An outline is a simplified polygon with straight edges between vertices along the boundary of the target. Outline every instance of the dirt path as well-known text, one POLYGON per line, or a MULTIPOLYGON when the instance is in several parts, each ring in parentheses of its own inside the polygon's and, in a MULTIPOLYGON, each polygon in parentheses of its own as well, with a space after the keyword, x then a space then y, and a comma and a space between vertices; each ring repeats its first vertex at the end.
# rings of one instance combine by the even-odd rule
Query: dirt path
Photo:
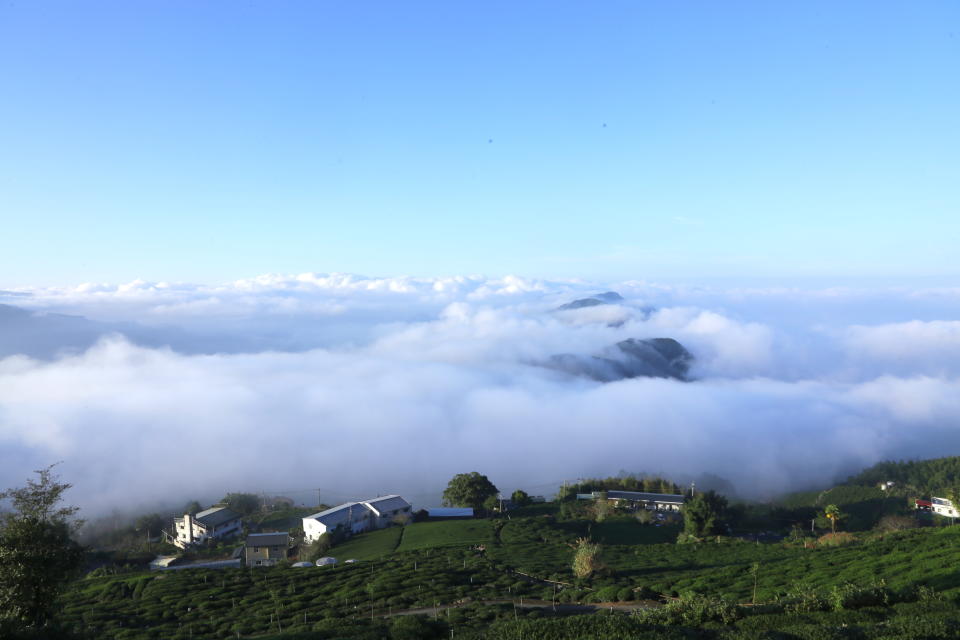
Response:
POLYGON ((373 617, 386 618, 407 615, 424 615, 438 617, 443 611, 461 608, 472 604, 483 605, 512 605, 519 609, 549 609, 562 613, 593 613, 603 610, 629 612, 657 607, 659 603, 648 601, 584 604, 558 603, 535 599, 492 599, 488 600, 478 600, 460 601, 450 604, 438 604, 432 607, 424 607, 376 613, 373 617))
POLYGON ((400 529, 400 535, 398 536, 396 544, 392 550, 390 554, 395 553, 401 544, 403 539, 406 528, 404 525, 400 529))

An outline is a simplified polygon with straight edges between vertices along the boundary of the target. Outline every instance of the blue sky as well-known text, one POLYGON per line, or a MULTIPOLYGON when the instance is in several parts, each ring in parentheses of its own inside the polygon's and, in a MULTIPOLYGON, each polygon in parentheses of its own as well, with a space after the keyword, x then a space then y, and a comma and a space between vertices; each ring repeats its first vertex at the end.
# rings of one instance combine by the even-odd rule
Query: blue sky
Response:
POLYGON ((956 281, 960 237, 960 5, 954 2, 753 2, 463 3, 239 2, 36 2, 0 3, 0 286, 150 279, 213 282, 270 272, 341 271, 379 275, 517 274, 558 278, 903 279, 956 281))

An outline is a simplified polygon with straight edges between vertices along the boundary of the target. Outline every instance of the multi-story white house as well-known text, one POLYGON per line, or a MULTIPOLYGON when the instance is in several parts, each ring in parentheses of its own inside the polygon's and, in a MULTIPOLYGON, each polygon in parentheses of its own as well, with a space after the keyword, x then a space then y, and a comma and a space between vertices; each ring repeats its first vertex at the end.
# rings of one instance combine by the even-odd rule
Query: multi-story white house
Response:
POLYGON ((373 529, 383 528, 394 522, 399 518, 409 517, 411 513, 411 505, 399 495, 389 495, 361 501, 345 503, 332 508, 303 518, 303 527, 305 539, 308 543, 316 540, 322 535, 340 527, 351 534, 373 529))
POLYGON ((199 512, 195 515, 186 514, 181 518, 175 518, 174 522, 176 534, 172 541, 174 545, 180 548, 185 548, 191 545, 205 542, 210 539, 217 539, 224 538, 240 533, 242 526, 242 516, 226 507, 215 507, 199 512))
POLYGON ((960 517, 960 515, 950 499, 945 498, 931 497, 931 506, 933 512, 946 517, 955 518, 960 517))

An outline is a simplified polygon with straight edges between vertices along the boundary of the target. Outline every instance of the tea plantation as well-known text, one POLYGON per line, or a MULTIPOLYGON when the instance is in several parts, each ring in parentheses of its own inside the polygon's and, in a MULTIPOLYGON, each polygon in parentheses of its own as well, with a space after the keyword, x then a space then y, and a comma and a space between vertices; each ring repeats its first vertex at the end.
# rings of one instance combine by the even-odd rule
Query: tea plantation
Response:
POLYGON ((186 570, 89 578, 77 581, 62 600, 61 622, 77 636, 95 638, 464 638, 525 639, 598 638, 810 638, 960 638, 959 577, 960 527, 932 527, 887 533, 865 532, 837 538, 833 546, 805 541, 760 544, 731 538, 696 544, 675 544, 678 527, 643 525, 631 518, 615 517, 599 523, 581 519, 564 520, 546 513, 500 519, 421 523, 360 535, 330 551, 331 556, 359 561, 334 567, 186 570), (587 537, 601 544, 603 568, 588 578, 576 579, 571 568, 576 540, 587 537))

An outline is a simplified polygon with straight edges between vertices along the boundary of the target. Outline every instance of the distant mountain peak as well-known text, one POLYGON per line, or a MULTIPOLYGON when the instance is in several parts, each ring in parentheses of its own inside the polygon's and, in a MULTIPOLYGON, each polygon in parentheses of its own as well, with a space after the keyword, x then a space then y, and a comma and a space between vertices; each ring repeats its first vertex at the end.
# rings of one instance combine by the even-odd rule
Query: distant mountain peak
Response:
POLYGON ((587 356, 572 354, 560 354, 552 356, 545 366, 577 376, 590 378, 602 382, 609 382, 638 377, 669 378, 688 382, 687 375, 694 358, 682 344, 671 338, 635 339, 631 338, 620 342, 605 350, 602 354, 587 356))
POLYGON ((578 299, 560 306, 555 311, 573 310, 583 308, 609 304, 615 304, 625 300, 618 292, 609 291, 589 297, 578 299))

